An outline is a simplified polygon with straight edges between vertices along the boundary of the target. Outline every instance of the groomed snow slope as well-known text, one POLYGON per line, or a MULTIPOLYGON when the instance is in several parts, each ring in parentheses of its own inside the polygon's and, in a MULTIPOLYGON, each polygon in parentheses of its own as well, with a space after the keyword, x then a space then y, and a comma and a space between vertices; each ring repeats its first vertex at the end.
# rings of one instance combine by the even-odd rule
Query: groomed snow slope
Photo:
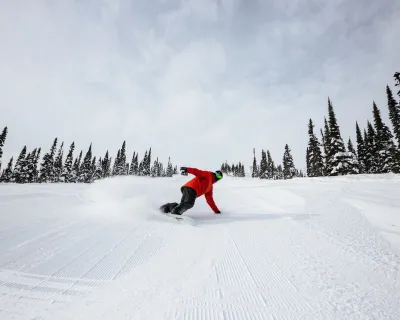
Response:
POLYGON ((226 178, 215 186, 214 198, 223 213, 219 216, 213 214, 202 197, 187 215, 196 219, 196 226, 184 225, 160 219, 156 208, 164 202, 180 199, 179 187, 188 178, 179 176, 169 179, 158 179, 131 177, 110 179, 89 185, 0 185, 0 319, 259 319, 400 319, 400 177, 392 175, 379 175, 321 179, 295 179, 291 181, 261 181, 254 179, 226 178))

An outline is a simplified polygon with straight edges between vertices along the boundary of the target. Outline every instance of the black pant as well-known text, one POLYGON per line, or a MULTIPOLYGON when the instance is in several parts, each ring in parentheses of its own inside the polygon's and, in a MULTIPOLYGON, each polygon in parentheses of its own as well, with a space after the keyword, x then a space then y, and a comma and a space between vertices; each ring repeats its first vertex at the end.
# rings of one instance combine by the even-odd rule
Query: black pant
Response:
POLYGON ((165 204, 160 208, 164 213, 168 213, 180 215, 182 214, 189 209, 190 209, 194 206, 197 195, 194 189, 189 187, 182 187, 181 190, 182 194, 181 203, 179 204, 175 202, 173 203, 169 203, 165 204))

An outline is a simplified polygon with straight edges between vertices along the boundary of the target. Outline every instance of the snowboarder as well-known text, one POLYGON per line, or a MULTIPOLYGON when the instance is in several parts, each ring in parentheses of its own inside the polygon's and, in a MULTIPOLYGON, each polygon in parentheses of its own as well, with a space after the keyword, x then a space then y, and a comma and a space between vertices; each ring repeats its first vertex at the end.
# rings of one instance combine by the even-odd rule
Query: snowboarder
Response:
POLYGON ((214 213, 219 214, 221 213, 214 201, 213 196, 213 184, 222 179, 223 173, 219 170, 214 172, 210 171, 205 171, 194 168, 182 167, 180 169, 182 175, 186 175, 189 173, 196 176, 181 187, 182 196, 180 204, 176 203, 167 203, 160 207, 160 210, 165 213, 169 213, 177 215, 181 215, 186 211, 194 206, 196 198, 204 195, 206 200, 208 204, 214 212, 214 213))

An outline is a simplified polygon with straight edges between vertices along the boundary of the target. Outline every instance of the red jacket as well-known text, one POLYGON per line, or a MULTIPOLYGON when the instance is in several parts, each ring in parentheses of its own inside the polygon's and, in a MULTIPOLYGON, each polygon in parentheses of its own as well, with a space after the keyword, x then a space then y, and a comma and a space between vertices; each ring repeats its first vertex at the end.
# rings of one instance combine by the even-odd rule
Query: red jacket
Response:
POLYGON ((184 186, 193 188, 196 191, 197 197, 204 195, 208 204, 216 214, 219 210, 214 201, 213 196, 213 185, 216 181, 216 179, 213 172, 209 171, 204 171, 194 168, 187 168, 187 172, 196 176, 196 177, 187 182, 184 186))

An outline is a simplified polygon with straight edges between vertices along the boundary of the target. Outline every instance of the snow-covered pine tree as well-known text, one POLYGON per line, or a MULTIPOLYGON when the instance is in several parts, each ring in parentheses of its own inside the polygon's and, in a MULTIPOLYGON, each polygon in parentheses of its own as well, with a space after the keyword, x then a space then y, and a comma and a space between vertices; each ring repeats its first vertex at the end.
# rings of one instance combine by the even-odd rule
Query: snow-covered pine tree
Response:
POLYGON ((102 161, 102 171, 103 175, 102 178, 105 178, 110 176, 110 171, 111 159, 109 157, 109 152, 107 149, 104 159, 102 161))
POLYGON ((41 151, 36 148, 30 153, 29 153, 27 157, 26 156, 25 164, 22 170, 23 174, 22 181, 22 183, 33 183, 36 181, 37 167, 37 153, 41 151))
POLYGON ((139 166, 138 153, 136 153, 135 158, 134 167, 133 172, 134 170, 134 175, 137 175, 135 176, 139 175, 139 166))
POLYGON ((321 132, 323 144, 323 148, 324 152, 323 156, 324 170, 324 175, 327 176, 328 176, 331 168, 330 169, 329 158, 329 151, 331 147, 329 138, 330 136, 330 131, 328 122, 325 116, 324 119, 324 132, 322 135, 322 129, 321 132))
MULTIPOLYGON (((245 177, 246 176, 245 171, 245 169, 244 164, 241 164, 240 167, 240 177, 245 177)), ((275 168, 274 169, 275 171, 275 168)))
POLYGON ((396 153, 397 151, 393 141, 393 136, 389 128, 383 121, 381 116, 380 111, 375 102, 373 102, 373 110, 375 133, 376 131, 375 141, 377 161, 377 173, 383 173, 392 172, 395 170, 396 160, 396 153))
POLYGON ((155 162, 154 163, 152 167, 151 168, 151 177, 158 177, 160 176, 158 159, 157 159, 153 161, 155 162))
POLYGON ((366 169, 367 169, 366 173, 377 173, 378 163, 377 165, 376 146, 376 134, 374 129, 370 121, 367 121, 367 133, 365 130, 364 133, 365 157, 366 169))
POLYGON ((25 165, 26 154, 27 148, 28 147, 24 146, 20 153, 19 157, 17 159, 12 175, 10 182, 17 183, 21 183, 22 181, 22 170, 25 165))
POLYGON ((117 155, 113 165, 112 174, 114 176, 118 175, 121 159, 120 160, 121 154, 121 150, 119 149, 117 153, 117 155))
POLYGON ((146 176, 150 176, 151 162, 151 146, 147 155, 145 162, 144 160, 143 175, 146 176))
POLYGON ((327 143, 329 141, 328 157, 327 155, 328 163, 328 175, 333 176, 350 174, 345 170, 349 167, 346 163, 351 161, 351 155, 346 153, 345 145, 341 136, 340 131, 339 125, 337 123, 336 116, 331 102, 328 97, 328 105, 329 121, 328 119, 329 127, 329 135, 324 137, 327 143))
POLYGON ((72 172, 72 177, 70 182, 73 183, 79 182, 78 181, 78 180, 80 173, 81 163, 83 152, 81 149, 79 156, 75 159, 72 172))
POLYGON ((57 155, 54 162, 54 178, 53 182, 59 182, 63 169, 63 148, 64 142, 62 142, 57 155))
POLYGON ((22 183, 30 183, 30 172, 29 174, 30 166, 32 169, 32 164, 34 157, 34 153, 28 153, 23 161, 22 160, 19 178, 19 179, 20 180, 15 182, 22 183))
POLYGON ((177 164, 174 168, 174 175, 178 174, 178 171, 177 164))
POLYGON ((101 158, 102 157, 100 157, 96 165, 96 166, 92 180, 94 181, 102 179, 104 175, 103 170, 103 162, 101 158))
POLYGON ((91 181, 92 173, 92 144, 90 144, 90 146, 86 154, 81 167, 80 172, 78 179, 79 182, 88 183, 92 182, 91 181))
POLYGON ((129 175, 134 175, 135 173, 135 160, 136 152, 133 152, 133 154, 130 167, 129 171, 129 175))
POLYGON ((41 183, 45 183, 52 182, 54 178, 54 158, 56 150, 58 139, 59 138, 55 138, 55 139, 49 153, 46 153, 43 158, 40 170, 39 182, 41 183))
POLYGON ((285 146, 285 150, 283 158, 283 178, 286 179, 290 179, 294 177, 296 172, 296 169, 294 164, 292 154, 291 156, 291 151, 287 143, 285 146))
POLYGON ((259 178, 262 179, 267 179, 267 173, 268 165, 266 152, 262 148, 261 155, 260 167, 259 174, 259 178))
MULTIPOLYGON (((143 176, 144 174, 144 161, 142 161, 144 160, 140 161, 138 168, 138 174, 139 176, 143 176)), ((147 154, 144 156, 147 157, 147 154)))
POLYGON ((34 183, 38 182, 39 174, 38 165, 40 157, 41 152, 41 148, 37 148, 35 153, 33 161, 32 172, 32 183, 34 183))
POLYGON ((269 150, 267 150, 267 175, 268 179, 274 179, 275 173, 276 168, 275 167, 274 161, 273 161, 269 150))
POLYGON ((96 162, 97 164, 96 159, 97 157, 95 156, 92 160, 91 164, 90 179, 90 183, 94 181, 94 176, 96 168, 96 162))
POLYGON ((167 178, 168 177, 172 177, 173 175, 173 167, 169 156, 168 161, 166 173, 167 178))
POLYGON ((2 162, 3 149, 8 132, 8 128, 6 126, 3 130, 1 135, 0 136, 0 168, 1 170, 2 162))
POLYGON ((60 179, 60 182, 67 183, 73 182, 72 181, 72 176, 73 166, 72 168, 73 162, 73 153, 75 148, 75 144, 73 141, 72 144, 70 146, 69 152, 68 152, 60 179))
POLYGON ((146 169, 147 171, 148 155, 147 151, 146 149, 145 154, 142 160, 139 165, 139 175, 141 176, 145 176, 146 172, 147 173, 146 169))
POLYGON ((111 165, 113 161, 113 158, 111 157, 109 158, 105 171, 106 169, 106 173, 104 173, 104 176, 107 177, 111 177, 112 175, 111 169, 111 165))
POLYGON ((353 153, 356 158, 357 156, 357 154, 355 150, 352 142, 350 137, 349 136, 347 148, 348 152, 352 153, 352 155, 353 153))
POLYGON ((259 176, 258 168, 255 152, 255 148, 253 148, 253 159, 252 174, 252 178, 258 178, 259 176))
POLYGON ((116 175, 125 175, 127 174, 126 169, 126 141, 124 141, 120 150, 118 161, 116 165, 116 175))
POLYGON ((393 128, 393 132, 395 137, 397 141, 398 146, 400 147, 400 104, 399 106, 393 96, 391 89, 387 85, 386 89, 387 97, 388 100, 389 118, 391 122, 393 128))
POLYGON ((13 172, 13 157, 10 158, 7 168, 4 170, 3 171, 1 178, 1 182, 7 183, 11 182, 11 180, 13 172))
POLYGON ((277 167, 277 179, 281 180, 282 179, 284 178, 282 165, 280 163, 277 167))
POLYGON ((362 136, 361 131, 359 127, 358 122, 356 122, 356 127, 357 147, 357 157, 359 165, 359 173, 365 173, 366 171, 366 165, 365 161, 366 157, 365 152, 365 148, 364 141, 362 136))
POLYGON ((314 125, 311 118, 309 119, 308 130, 309 139, 307 151, 307 175, 310 177, 319 177, 324 175, 324 166, 323 159, 318 139, 314 133, 313 128, 314 130, 314 125))

